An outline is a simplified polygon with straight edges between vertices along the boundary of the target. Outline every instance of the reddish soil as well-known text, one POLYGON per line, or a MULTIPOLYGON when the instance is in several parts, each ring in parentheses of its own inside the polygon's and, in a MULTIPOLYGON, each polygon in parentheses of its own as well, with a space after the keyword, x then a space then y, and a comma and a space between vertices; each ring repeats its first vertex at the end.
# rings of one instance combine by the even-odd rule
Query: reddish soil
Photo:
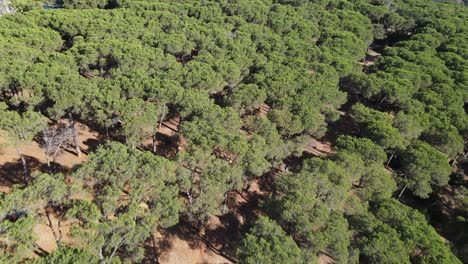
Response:
MULTIPOLYGON (((13 184, 22 183, 21 174, 22 176, 22 165, 14 147, 6 136, 5 131, 0 131, 0 192, 10 193, 13 184)), ((99 134, 85 125, 77 122, 77 129, 82 155, 78 157, 73 147, 68 147, 62 150, 57 156, 55 161, 55 165, 58 170, 64 172, 69 171, 74 166, 82 163, 87 160, 87 154, 99 144, 99 134)), ((33 231, 38 239, 36 242, 38 251, 32 257, 36 257, 40 254, 49 253, 57 248, 57 244, 44 212, 43 212, 37 224, 34 226, 33 231)), ((20 146, 21 151, 25 155, 31 176, 41 172, 47 172, 46 158, 43 150, 37 142, 34 141, 20 146)), ((70 224, 66 220, 62 222, 63 241, 67 243, 70 224)), ((50 215, 52 223, 57 231, 58 229, 57 222, 57 218, 52 211, 50 215)))
MULTIPOLYGON (((52 230, 49 226, 49 224, 46 216, 45 211, 41 214, 40 222, 34 226, 33 231, 38 239, 36 242, 39 253, 43 253, 45 252, 49 253, 57 249, 57 243, 53 234, 52 230)), ((69 232, 70 233, 71 222, 64 219, 61 224, 62 236, 62 242, 66 243, 70 242, 69 232)), ((58 236, 58 218, 53 212, 49 211, 49 215, 53 226, 58 236)), ((35 251, 35 255, 32 257, 37 257, 39 256, 35 251)))
POLYGON ((329 256, 328 254, 320 253, 319 252, 318 259, 318 264, 332 264, 336 263, 334 259, 329 256))
MULTIPOLYGON (((77 128, 81 151, 85 154, 78 157, 74 149, 70 147, 66 148, 60 152, 55 161, 57 163, 64 167, 71 168, 76 165, 85 162, 87 159, 87 153, 92 149, 96 147, 99 142, 98 138, 99 134, 85 125, 77 122, 77 128)), ((1 147, 0 166, 8 163, 20 161, 16 152, 15 147, 8 139, 4 131, 0 131, 0 143, 1 147)), ((20 146, 21 152, 25 155, 36 159, 42 163, 46 163, 46 158, 43 150, 37 142, 33 141, 34 142, 27 143, 20 146)))
POLYGON ((315 156, 324 157, 331 155, 335 153, 331 146, 331 142, 326 140, 321 139, 319 140, 312 138, 309 142, 307 146, 305 147, 304 152, 311 154, 315 156))
MULTIPOLYGON (((0 191, 7 193, 13 184, 21 183, 22 167, 20 159, 13 144, 7 137, 6 132, 0 130, 0 191)), ((87 160, 87 154, 99 144, 99 134, 85 125, 77 122, 78 137, 80 142, 80 148, 83 154, 79 158, 76 154, 75 149, 70 146, 60 151, 55 160, 57 170, 63 172, 67 171, 75 166, 84 162, 87 160)), ((20 150, 25 156, 31 176, 41 172, 47 172, 46 159, 44 151, 36 141, 21 144, 20 150)))
POLYGON ((381 56, 381 54, 369 48, 366 54, 366 58, 362 61, 358 63, 364 66, 370 66, 375 64, 375 60, 379 57, 381 56))
POLYGON ((160 263, 167 264, 176 264, 180 263, 197 264, 205 263, 214 264, 235 263, 235 249, 236 245, 248 227, 246 224, 258 216, 256 211, 258 200, 267 193, 261 189, 259 180, 255 179, 252 183, 247 191, 243 192, 234 191, 229 194, 229 207, 230 211, 227 215, 221 216, 213 216, 209 218, 200 230, 193 227, 187 223, 182 223, 168 230, 163 234, 157 232, 154 236, 155 252, 153 257, 147 256, 147 258, 153 258, 157 256, 160 263))
POLYGON ((262 117, 267 115, 270 110, 270 106, 266 105, 268 104, 263 103, 257 110, 257 114, 258 116, 262 116, 262 117))
POLYGON ((222 256, 215 253, 203 243, 193 243, 193 241, 189 241, 182 238, 178 234, 163 235, 157 232, 155 235, 156 244, 165 245, 166 249, 160 254, 158 259, 160 264, 177 264, 181 263, 190 264, 200 264, 204 263, 217 264, 227 264, 234 263, 227 259, 222 256))
MULTIPOLYGON (((166 120, 158 127, 156 136, 157 154, 163 156, 167 158, 172 157, 179 151, 185 147, 186 143, 182 135, 178 134, 180 124, 180 120, 178 116, 174 116, 166 120)), ((143 148, 152 151, 153 149, 153 138, 147 138, 143 143, 143 148)))

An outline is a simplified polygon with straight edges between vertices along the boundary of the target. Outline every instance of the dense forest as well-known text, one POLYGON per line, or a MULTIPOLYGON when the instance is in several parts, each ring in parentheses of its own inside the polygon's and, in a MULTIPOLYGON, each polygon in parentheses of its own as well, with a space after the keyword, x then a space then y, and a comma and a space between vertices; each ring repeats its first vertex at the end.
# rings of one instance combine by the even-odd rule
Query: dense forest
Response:
POLYGON ((16 156, 15 170, 2 163, 0 182, 7 187, 0 195, 0 263, 158 263, 158 256, 151 255, 155 231, 164 234, 178 226, 186 226, 208 244, 210 234, 202 232, 213 217, 219 218, 223 226, 232 226, 222 235, 231 239, 218 252, 233 263, 468 263, 468 150, 465 144, 468 139, 468 11, 463 3, 403 0, 64 0, 59 2, 12 0, 13 13, 0 16, 0 133, 5 139, 0 149, 11 147, 16 156), (55 238, 56 250, 38 252, 38 235, 34 231, 39 222, 49 227, 55 238), (80 148, 79 124, 100 132, 89 152, 80 148), (85 161, 68 168, 61 165, 57 158, 67 151, 85 161), (47 162, 37 167, 27 145, 39 144, 47 162), (248 199, 250 207, 237 208, 231 199, 235 195, 248 199), (174 123, 170 136, 159 132, 169 119, 174 123), (243 221, 232 220, 240 209, 244 215, 243 221), (257 184, 263 195, 248 191, 257 184), (326 255, 330 262, 319 258, 326 255))

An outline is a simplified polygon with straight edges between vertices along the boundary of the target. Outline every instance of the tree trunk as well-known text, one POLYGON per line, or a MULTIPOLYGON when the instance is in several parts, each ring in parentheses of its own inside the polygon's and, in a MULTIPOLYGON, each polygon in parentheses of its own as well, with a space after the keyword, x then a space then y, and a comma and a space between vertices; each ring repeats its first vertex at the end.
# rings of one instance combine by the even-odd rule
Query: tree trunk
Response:
POLYGON ((153 131, 153 136, 152 140, 153 140, 152 144, 153 152, 155 155, 157 152, 157 130, 155 131, 153 131))
POLYGON ((153 255, 154 253, 153 259, 154 263, 159 264, 158 255, 157 247, 156 238, 154 234, 154 231, 152 235, 151 238, 152 236, 153 250, 153 255))
POLYGON ((455 167, 457 164, 458 159, 461 155, 461 153, 459 154, 452 160, 451 165, 453 167, 455 167))
POLYGON ((386 166, 387 165, 388 167, 393 158, 395 154, 391 154, 390 159, 389 157, 389 161, 388 159, 386 166))
POLYGON ((47 210, 47 207, 46 209, 46 216, 48 221, 48 225, 50 228, 52 232, 57 243, 58 244, 60 240, 61 237, 58 236, 55 229, 53 225, 49 214, 47 210))
POLYGON ((124 235, 120 240, 118 244, 114 247, 113 251, 109 257, 109 259, 108 257, 109 263, 113 263, 111 261, 117 251, 121 246, 123 242, 127 235, 124 235))
POLYGON ((104 261, 104 257, 102 252, 102 248, 100 248, 99 253, 99 257, 101 261, 101 263, 106 263, 104 261))
POLYGON ((63 217, 65 214, 66 213, 62 213, 59 218, 58 220, 58 224, 59 238, 58 242, 60 242, 63 236, 62 227, 61 225, 63 217))
POLYGON ((224 200, 223 204, 222 213, 223 215, 226 214, 227 210, 228 194, 228 193, 227 191, 224 195, 224 200))
POLYGON ((165 118, 167 113, 166 112, 166 104, 164 104, 159 123, 159 129, 161 129, 162 125, 163 122, 165 118))
POLYGON ((22 162, 23 168, 23 179, 26 185, 27 183, 28 185, 28 170, 26 160, 21 152, 19 148, 18 143, 15 143, 15 147, 16 151, 20 158, 22 162))
POLYGON ((400 199, 407 187, 407 186, 406 184, 398 196, 397 199, 398 201, 400 199))
POLYGON ((191 191, 192 190, 188 189, 185 191, 187 192, 187 196, 189 201, 189 204, 192 205, 193 203, 192 194, 191 196, 191 191))
POLYGON ((81 155, 81 151, 79 145, 79 140, 75 122, 71 114, 69 115, 70 123, 70 127, 72 135, 73 143, 77 156, 80 157, 81 155))
POLYGON ((242 188, 242 192, 245 192, 247 195, 251 186, 251 181, 247 180, 247 182, 245 188, 242 188))
POLYGON ((380 100, 379 105, 387 98, 387 95, 386 95, 380 100))
POLYGON ((362 188, 363 180, 362 176, 359 180, 359 188, 362 188))
POLYGON ((50 159, 49 155, 46 153, 46 160, 48 168, 48 171, 50 175, 52 172, 51 166, 50 159))
MULTIPOLYGON (((57 147, 54 153, 53 152, 52 160, 55 164, 56 157, 61 148, 61 147, 63 143, 63 141, 61 141, 61 142, 57 147)), ((54 174, 55 172, 55 166, 53 166, 52 171, 54 174)), ((48 163, 49 165, 49 161, 48 159, 48 163)), ((49 168, 50 170, 50 167, 49 168)))

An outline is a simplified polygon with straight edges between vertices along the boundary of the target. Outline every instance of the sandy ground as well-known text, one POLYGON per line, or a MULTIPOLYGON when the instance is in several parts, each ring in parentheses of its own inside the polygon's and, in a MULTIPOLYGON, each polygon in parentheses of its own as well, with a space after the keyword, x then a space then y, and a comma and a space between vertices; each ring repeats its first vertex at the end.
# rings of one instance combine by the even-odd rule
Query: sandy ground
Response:
MULTIPOLYGON (((38 239, 36 242, 37 246, 41 252, 45 252, 49 253, 57 249, 57 243, 53 234, 52 230, 49 226, 49 224, 46 216, 45 211, 41 214, 41 221, 33 227, 33 231, 38 239)), ((63 219, 61 223, 62 237, 61 241, 66 243, 70 241, 69 232, 70 232, 71 222, 63 219)), ((57 215, 53 212, 49 210, 49 214, 53 227, 59 236, 58 229, 58 219, 57 215)))
POLYGON ((266 195, 265 191, 261 190, 259 181, 256 178, 252 183, 247 191, 242 193, 238 192, 231 192, 229 196, 231 216, 214 216, 210 217, 200 232, 196 235, 194 232, 183 227, 179 227, 167 234, 163 235, 157 231, 154 236, 159 249, 159 262, 163 264, 200 264, 204 263, 209 264, 226 264, 235 263, 232 255, 232 243, 238 241, 241 235, 240 230, 249 218, 255 218, 257 215, 246 215, 252 213, 251 210, 243 210, 251 206, 255 206, 251 203, 257 198, 266 195))
POLYGON ((205 246, 204 244, 200 244, 195 246, 190 242, 181 238, 176 235, 164 236, 159 233, 155 233, 156 243, 165 244, 167 248, 161 254, 158 259, 161 264, 203 264, 207 263, 212 264, 228 264, 233 263, 222 256, 215 253, 210 249, 205 246))
POLYGON ((331 155, 335 153, 331 146, 331 142, 324 140, 320 140, 312 138, 311 139, 308 144, 305 148, 304 151, 315 156, 319 156, 324 157, 331 155))
POLYGON ((268 113, 270 110, 270 106, 266 105, 268 104, 262 103, 264 104, 261 104, 257 111, 257 115, 263 117, 265 117, 268 113))
POLYGON ((321 253, 319 253, 318 258, 318 264, 333 264, 335 263, 334 259, 329 256, 329 255, 321 253))
POLYGON ((370 66, 375 64, 375 60, 379 57, 381 56, 381 54, 369 48, 366 54, 366 58, 362 61, 361 61, 358 63, 364 66, 370 66))
MULTIPOLYGON (((71 168, 75 165, 80 164, 86 161, 87 157, 86 153, 99 142, 98 140, 99 134, 85 125, 77 122, 77 127, 80 144, 80 148, 85 155, 77 156, 73 148, 67 148, 58 155, 55 162, 66 167, 71 168)), ((15 147, 11 141, 6 136, 6 132, 0 130, 0 166, 10 162, 18 162, 19 158, 16 152, 15 147)), ((28 143, 23 144, 19 147, 25 156, 33 157, 42 163, 46 163, 46 158, 43 150, 37 142, 33 141, 28 143)))
MULTIPOLYGON (((0 131, 0 191, 4 192, 8 192, 10 187, 14 184, 21 182, 22 168, 21 162, 14 145, 7 136, 5 131, 0 131)), ((57 163, 58 171, 65 171, 70 169, 74 166, 82 163, 87 160, 87 153, 98 145, 99 141, 99 134, 85 125, 77 122, 78 137, 80 142, 80 148, 83 154, 78 157, 73 147, 67 147, 58 154, 55 161, 57 163)), ((26 142, 20 145, 20 151, 22 152, 26 159, 31 176, 41 171, 47 171, 46 164, 46 157, 44 151, 36 141, 31 142, 26 142)))

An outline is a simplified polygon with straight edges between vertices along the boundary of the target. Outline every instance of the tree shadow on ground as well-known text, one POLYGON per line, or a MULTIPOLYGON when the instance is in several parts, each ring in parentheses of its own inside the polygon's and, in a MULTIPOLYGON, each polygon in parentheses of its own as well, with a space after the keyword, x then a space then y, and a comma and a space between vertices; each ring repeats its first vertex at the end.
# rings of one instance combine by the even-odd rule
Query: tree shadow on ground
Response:
POLYGON ((81 152, 87 155, 92 152, 94 152, 103 141, 100 139, 87 138, 83 143, 84 144, 89 148, 85 149, 84 149, 80 147, 81 152))
POLYGON ((348 135, 357 136, 359 133, 360 128, 349 114, 343 114, 345 115, 341 115, 339 119, 334 122, 330 123, 329 123, 326 134, 325 134, 324 138, 329 141, 333 144, 340 135, 348 135))
POLYGON ((254 191, 245 192, 241 197, 241 193, 236 191, 231 191, 228 196, 228 203, 229 213, 222 215, 213 217, 214 222, 205 222, 202 226, 198 227, 194 224, 186 219, 181 219, 180 223, 174 227, 167 229, 163 235, 169 237, 174 235, 187 242, 191 249, 199 249, 205 247, 214 253, 223 257, 232 262, 237 262, 236 257, 236 251, 242 238, 244 233, 247 232, 251 225, 258 217, 260 213, 259 204, 261 200, 265 199, 265 194, 254 191))
MULTIPOLYGON (((16 184, 25 184, 24 179, 23 165, 20 159, 19 159, 14 162, 8 162, 0 166, 0 186, 6 186, 10 187, 16 184)), ((51 162, 51 170, 46 164, 35 158, 31 156, 24 155, 26 161, 30 180, 38 173, 47 173, 51 172, 58 173, 65 173, 69 171, 69 168, 63 166, 55 162, 51 162)))
POLYGON ((41 247, 36 243, 34 243, 34 248, 33 252, 40 257, 44 257, 50 254, 50 252, 48 252, 41 247))
POLYGON ((209 229, 203 226, 200 229, 184 219, 175 229, 169 230, 172 234, 177 236, 181 239, 186 241, 191 249, 203 249, 203 246, 214 253, 223 257, 232 262, 237 262, 232 251, 235 240, 231 241, 230 238, 235 237, 238 232, 234 226, 229 226, 229 224, 225 223, 223 219, 220 220, 222 224, 213 229, 209 229))
POLYGON ((160 231, 162 238, 158 239, 155 234, 151 235, 151 236, 145 243, 144 248, 145 252, 143 261, 142 263, 146 264, 159 263, 158 257, 164 252, 169 251, 173 246, 171 241, 170 240, 170 236, 165 229, 160 231))
MULTIPOLYGON (((178 142, 178 137, 176 136, 169 136, 158 132, 156 135, 157 143, 156 155, 162 156, 168 158, 174 157, 177 154, 179 145, 178 142)), ((153 147, 151 143, 147 145, 142 147, 141 150, 148 151, 153 151, 153 147)))
POLYGON ((237 263, 236 251, 243 236, 248 230, 261 213, 261 202, 267 198, 269 193, 272 191, 270 187, 274 178, 268 173, 263 176, 254 180, 257 186, 245 191, 231 191, 228 195, 228 205, 229 211, 226 215, 214 216, 208 221, 199 226, 195 223, 186 217, 182 217, 177 225, 166 229, 160 230, 161 237, 157 238, 151 237, 145 244, 145 258, 143 263, 158 263, 158 259, 163 253, 171 250, 173 238, 176 237, 186 242, 191 250, 208 250, 234 263, 237 263))

